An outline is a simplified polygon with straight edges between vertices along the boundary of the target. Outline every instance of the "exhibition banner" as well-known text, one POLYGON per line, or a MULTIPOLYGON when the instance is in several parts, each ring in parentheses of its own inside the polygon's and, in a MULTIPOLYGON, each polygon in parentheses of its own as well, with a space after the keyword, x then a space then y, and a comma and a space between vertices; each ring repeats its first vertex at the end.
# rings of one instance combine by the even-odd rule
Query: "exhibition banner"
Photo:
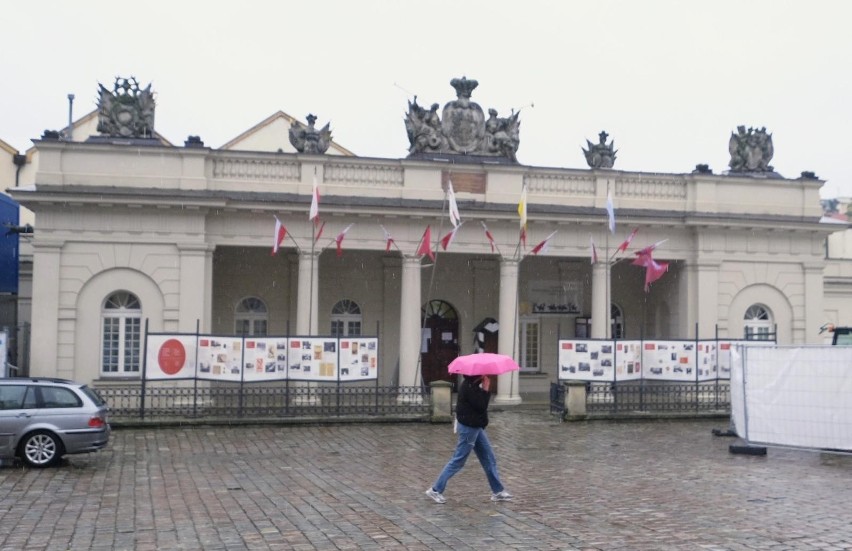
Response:
POLYGON ((344 337, 322 336, 300 337, 256 337, 246 336, 149 334, 146 339, 145 380, 183 379, 196 378, 200 380, 209 380, 251 383, 255 382, 288 380, 324 382, 378 380, 378 339, 374 337, 344 337))
MULTIPOLYGON (((609 381, 652 380, 694 382, 710 381, 730 378, 731 360, 730 354, 733 343, 744 341, 721 340, 631 340, 576 339, 572 340, 560 340, 558 346, 558 380, 609 381)), ((775 343, 763 341, 764 345, 775 343)), ((761 341, 747 341, 757 343, 761 341)))

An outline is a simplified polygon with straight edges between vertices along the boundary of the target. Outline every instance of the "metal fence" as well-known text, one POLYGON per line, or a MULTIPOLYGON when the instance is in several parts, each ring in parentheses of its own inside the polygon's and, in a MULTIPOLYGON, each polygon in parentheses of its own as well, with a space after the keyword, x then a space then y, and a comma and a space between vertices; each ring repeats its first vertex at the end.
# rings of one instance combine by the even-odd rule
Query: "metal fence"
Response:
MULTIPOLYGON (((669 413, 693 413, 726 411, 730 410, 730 383, 727 379, 715 381, 689 383, 634 381, 611 383, 587 383, 586 410, 589 415, 600 414, 622 414, 634 412, 669 413)), ((551 383, 550 402, 550 413, 563 414, 565 409, 565 385, 561 383, 551 383)))
POLYGON ((220 420, 226 419, 263 420, 286 418, 321 418, 351 416, 398 416, 427 417, 430 413, 430 396, 428 390, 421 387, 381 387, 374 385, 346 385, 319 383, 285 384, 276 386, 262 385, 241 385, 237 383, 217 383, 203 386, 148 385, 144 388, 139 385, 112 385, 95 388, 109 405, 111 419, 118 421, 199 419, 220 420))

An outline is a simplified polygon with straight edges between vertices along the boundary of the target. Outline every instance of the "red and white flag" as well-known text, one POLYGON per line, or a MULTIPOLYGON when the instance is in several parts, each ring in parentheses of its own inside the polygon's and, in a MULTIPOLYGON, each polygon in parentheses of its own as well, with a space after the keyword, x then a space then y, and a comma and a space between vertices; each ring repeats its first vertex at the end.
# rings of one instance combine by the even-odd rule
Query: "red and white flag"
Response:
POLYGON ((428 225, 421 239, 421 241, 418 247, 416 254, 420 256, 427 255, 434 263, 435 257, 431 247, 431 229, 428 225))
POLYGON ((636 235, 638 231, 638 228, 634 228, 631 232, 627 237, 624 242, 619 245, 616 252, 625 252, 636 235))
POLYGON ((484 222, 481 222, 482 225, 484 229, 486 237, 488 238, 491 248, 491 253, 495 252, 495 247, 496 247, 494 238, 484 222))
POLYGON ((450 221, 454 228, 458 228, 460 224, 461 220, 451 180, 448 179, 447 194, 449 215, 450 221))
POLYGON ((320 222, 320 218, 316 218, 314 222, 315 226, 319 226, 318 230, 314 239, 314 243, 318 242, 322 235, 324 230, 325 225, 325 221, 320 222))
POLYGON ((551 239, 555 236, 558 230, 553 232, 541 242, 534 247, 531 251, 531 253, 536 255, 540 252, 546 252, 549 247, 549 243, 551 239))
POLYGON ((441 239, 441 245, 444 251, 448 248, 455 238, 456 234, 462 225, 460 224, 456 227, 441 239))
POLYGON ((275 220, 274 241, 271 255, 276 255, 280 247, 286 236, 286 228, 280 221, 276 215, 275 220))
POLYGON ((658 247, 662 244, 669 240, 665 239, 644 248, 634 253, 638 256, 645 255, 649 255, 658 247))
POLYGON ((350 223, 347 227, 342 230, 335 238, 337 249, 336 253, 338 257, 342 256, 343 251, 342 250, 342 243, 344 238, 346 234, 355 223, 350 223))
POLYGON ((318 207, 320 196, 316 175, 316 172, 313 177, 312 199, 309 214, 309 220, 314 220, 318 215, 318 207))
POLYGON ((386 240, 386 252, 389 252, 392 244, 394 243, 394 240, 391 235, 386 229, 384 226, 380 224, 380 226, 383 231, 385 240, 386 240))
POLYGON ((598 261, 598 255, 593 239, 593 238, 590 234, 590 252, 591 264, 593 265, 597 263, 598 261))
POLYGON ((649 292, 650 284, 659 279, 667 272, 670 263, 661 261, 659 263, 648 256, 648 263, 646 264, 645 285, 644 289, 646 293, 649 292))

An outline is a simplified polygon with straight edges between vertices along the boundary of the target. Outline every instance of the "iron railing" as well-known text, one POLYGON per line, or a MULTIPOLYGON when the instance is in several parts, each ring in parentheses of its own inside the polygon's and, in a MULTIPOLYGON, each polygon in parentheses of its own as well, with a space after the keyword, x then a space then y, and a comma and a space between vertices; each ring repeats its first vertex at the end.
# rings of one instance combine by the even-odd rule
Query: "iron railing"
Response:
MULTIPOLYGON (((730 411, 730 383, 727 379, 706 382, 685 383, 667 382, 629 381, 613 383, 588 383, 586 389, 586 410, 588 414, 618 414, 636 412, 671 413, 696 413, 730 411)), ((550 412, 558 414, 564 413, 565 385, 561 383, 551 383, 551 395, 550 412)))
POLYGON ((109 405, 111 420, 175 420, 188 418, 213 420, 222 419, 260 420, 300 417, 306 418, 352 416, 400 416, 427 417, 430 413, 431 398, 427 387, 381 387, 374 385, 342 385, 330 383, 294 383, 275 386, 217 382, 213 385, 181 387, 149 384, 143 389, 140 385, 112 385, 95 388, 109 405))

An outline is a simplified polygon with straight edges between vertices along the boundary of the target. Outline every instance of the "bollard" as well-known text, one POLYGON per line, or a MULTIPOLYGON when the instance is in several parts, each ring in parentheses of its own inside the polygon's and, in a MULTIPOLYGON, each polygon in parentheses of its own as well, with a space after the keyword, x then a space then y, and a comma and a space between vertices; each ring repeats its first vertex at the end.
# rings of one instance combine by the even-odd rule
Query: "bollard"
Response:
POLYGON ((448 423, 453 420, 451 398, 452 384, 445 381, 434 381, 430 383, 431 391, 431 414, 430 421, 433 423, 448 423))
POLYGON ((565 408, 564 419, 569 420, 574 420, 583 419, 587 416, 586 407, 586 383, 583 381, 569 381, 565 383, 566 389, 564 406, 565 408))

